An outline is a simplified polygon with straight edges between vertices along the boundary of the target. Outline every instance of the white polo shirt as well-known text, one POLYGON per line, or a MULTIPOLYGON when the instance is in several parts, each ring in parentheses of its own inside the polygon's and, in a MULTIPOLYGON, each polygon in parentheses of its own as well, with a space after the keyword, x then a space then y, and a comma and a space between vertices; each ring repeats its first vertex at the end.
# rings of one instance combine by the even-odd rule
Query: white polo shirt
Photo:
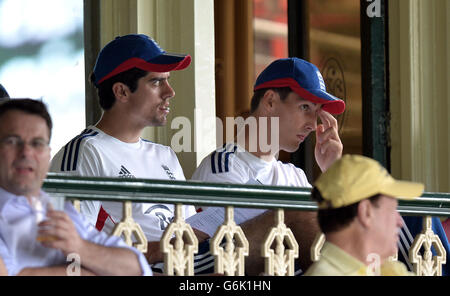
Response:
MULTIPOLYGON (((289 163, 284 163, 273 158, 271 161, 262 160, 234 143, 229 143, 213 152, 203 159, 201 163, 192 176, 192 180, 198 180, 217 183, 255 184, 278 186, 311 187, 303 170, 289 163)), ((207 233, 211 238, 217 229, 224 221, 224 208, 220 207, 209 207, 186 220, 192 227, 207 233)), ((234 215, 236 224, 240 224, 267 211, 266 209, 255 209, 235 208, 234 215)))
MULTIPOLYGON (((50 171, 72 175, 86 176, 156 179, 185 180, 184 174, 174 151, 169 147, 142 139, 135 143, 126 143, 108 135, 94 126, 90 126, 78 136, 65 145, 52 159, 50 171)), ((159 241, 164 230, 174 218, 174 205, 170 204, 138 203, 132 203, 132 214, 135 221, 139 223, 149 241, 159 241)), ((122 203, 114 202, 85 201, 81 202, 81 213, 95 226, 101 205, 110 216, 106 221, 103 230, 110 235, 116 223, 120 222, 123 216, 122 203)), ((185 218, 196 213, 194 206, 185 205, 182 210, 185 218)))

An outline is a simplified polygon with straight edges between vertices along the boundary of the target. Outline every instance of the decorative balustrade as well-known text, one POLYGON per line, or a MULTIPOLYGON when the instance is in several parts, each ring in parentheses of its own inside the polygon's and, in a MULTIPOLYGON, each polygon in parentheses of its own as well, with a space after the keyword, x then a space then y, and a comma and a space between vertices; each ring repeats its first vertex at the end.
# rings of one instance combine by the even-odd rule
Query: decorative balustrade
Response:
MULTIPOLYGON (((277 214, 272 228, 268 229, 261 256, 265 258, 265 273, 269 275, 293 275, 294 260, 298 255, 298 245, 291 231, 284 223, 284 210, 302 210, 306 211, 317 210, 316 203, 310 200, 310 188, 280 187, 257 185, 225 184, 188 181, 78 177, 49 174, 43 185, 45 192, 62 194, 76 203, 80 200, 98 200, 123 202, 124 206, 123 220, 115 226, 113 234, 122 236, 128 245, 133 245, 145 253, 147 242, 141 228, 132 218, 131 202, 176 204, 175 219, 166 229, 161 239, 161 249, 164 255, 164 270, 167 275, 193 275, 193 257, 198 248, 198 241, 189 225, 185 223, 181 213, 180 204, 223 207, 227 209, 224 223, 209 242, 212 247, 211 253, 215 256, 215 272, 227 275, 243 275, 245 271, 244 257, 248 255, 249 243, 239 226, 234 223, 233 207, 275 209, 277 214), (133 233, 138 242, 133 242, 131 238, 133 233)), ((429 193, 425 192, 421 197, 411 201, 399 201, 398 211, 403 215, 425 216, 423 232, 415 238, 409 252, 409 257, 417 275, 442 275, 442 264, 446 263, 446 254, 441 242, 431 229, 431 216, 450 217, 450 193, 429 193), (431 249, 432 245, 438 254, 433 256, 431 249)), ((324 242, 324 235, 318 235, 311 249, 311 258, 314 262, 320 258, 320 250, 324 242)), ((391 260, 397 260, 394 255, 391 260)))

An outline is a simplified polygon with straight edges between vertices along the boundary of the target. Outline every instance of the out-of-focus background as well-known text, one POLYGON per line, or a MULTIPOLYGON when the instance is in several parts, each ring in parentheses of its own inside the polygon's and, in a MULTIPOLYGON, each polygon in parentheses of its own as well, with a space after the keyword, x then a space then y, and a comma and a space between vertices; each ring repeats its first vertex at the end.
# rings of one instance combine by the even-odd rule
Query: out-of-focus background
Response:
POLYGON ((27 97, 35 99, 41 99, 48 107, 54 123, 51 145, 53 155, 65 144, 85 127, 85 87, 83 29, 83 0, 42 0, 38 1, 26 0, 0 0, 0 82, 12 98, 27 97))

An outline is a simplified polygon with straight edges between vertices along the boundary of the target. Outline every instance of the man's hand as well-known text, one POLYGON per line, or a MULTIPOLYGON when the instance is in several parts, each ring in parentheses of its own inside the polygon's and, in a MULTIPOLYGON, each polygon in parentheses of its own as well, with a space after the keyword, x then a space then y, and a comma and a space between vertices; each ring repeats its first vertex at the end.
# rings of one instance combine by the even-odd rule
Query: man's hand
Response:
POLYGON ((163 254, 160 249, 160 242, 158 241, 151 241, 153 242, 148 242, 147 249, 147 253, 144 254, 149 264, 153 264, 158 262, 162 262, 163 260, 163 254))
MULTIPOLYGON (((160 249, 161 249, 160 245, 160 241, 155 241, 151 242, 148 242, 147 249, 147 253, 144 254, 146 257, 149 264, 153 264, 159 262, 163 262, 164 258, 164 256, 160 249)), ((193 227, 193 231, 197 238, 199 243, 201 243, 205 241, 205 240, 209 238, 209 235, 201 231, 194 228, 193 227)), ((172 238, 171 243, 174 244, 176 238, 172 238)))
POLYGON ((6 276, 8 275, 8 271, 1 257, 0 258, 0 276, 6 276))
MULTIPOLYGON (((22 269, 18 274, 17 272, 17 276, 66 276, 68 275, 67 270, 67 266, 63 265, 59 265, 55 266, 33 267, 29 267, 22 269)), ((95 274, 91 271, 84 268, 80 268, 80 275, 83 276, 94 276, 97 274, 95 274)))
POLYGON ((317 126, 316 130, 316 134, 315 157, 317 162, 322 172, 326 171, 334 162, 342 156, 343 146, 338 134, 338 126, 337 121, 332 115, 325 111, 321 109, 318 114, 320 118, 322 123, 317 126))
POLYGON ((72 253, 76 253, 80 254, 84 241, 79 235, 71 219, 65 212, 49 209, 47 212, 47 219, 39 223, 38 241, 39 239, 43 245, 47 247, 61 250, 66 255, 72 253))
POLYGON ((38 233, 38 238, 44 246, 61 250, 66 256, 71 253, 79 254, 82 267, 87 271, 97 275, 104 275, 108 276, 115 275, 141 275, 143 271, 139 262, 138 256, 132 251, 128 249, 119 247, 108 247, 91 242, 87 240, 83 240, 79 235, 71 219, 65 212, 48 209, 47 214, 47 219, 39 224, 40 229, 38 233))

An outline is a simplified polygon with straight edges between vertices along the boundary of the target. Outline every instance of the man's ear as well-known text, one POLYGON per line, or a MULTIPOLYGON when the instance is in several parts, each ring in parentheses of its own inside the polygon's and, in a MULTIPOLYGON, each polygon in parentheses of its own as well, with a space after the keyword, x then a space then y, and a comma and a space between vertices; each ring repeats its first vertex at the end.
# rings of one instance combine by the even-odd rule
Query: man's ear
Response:
POLYGON ((359 202, 357 212, 357 218, 363 227, 367 228, 372 224, 373 212, 372 204, 371 204, 370 200, 366 199, 359 202))
POLYGON ((129 94, 131 93, 128 87, 128 86, 121 82, 117 82, 113 84, 112 89, 114 95, 117 101, 123 102, 127 102, 129 98, 129 94))
POLYGON ((274 91, 270 89, 268 89, 264 94, 260 102, 261 105, 266 112, 270 112, 274 110, 275 109, 277 104, 277 99, 279 102, 279 94, 274 91))

